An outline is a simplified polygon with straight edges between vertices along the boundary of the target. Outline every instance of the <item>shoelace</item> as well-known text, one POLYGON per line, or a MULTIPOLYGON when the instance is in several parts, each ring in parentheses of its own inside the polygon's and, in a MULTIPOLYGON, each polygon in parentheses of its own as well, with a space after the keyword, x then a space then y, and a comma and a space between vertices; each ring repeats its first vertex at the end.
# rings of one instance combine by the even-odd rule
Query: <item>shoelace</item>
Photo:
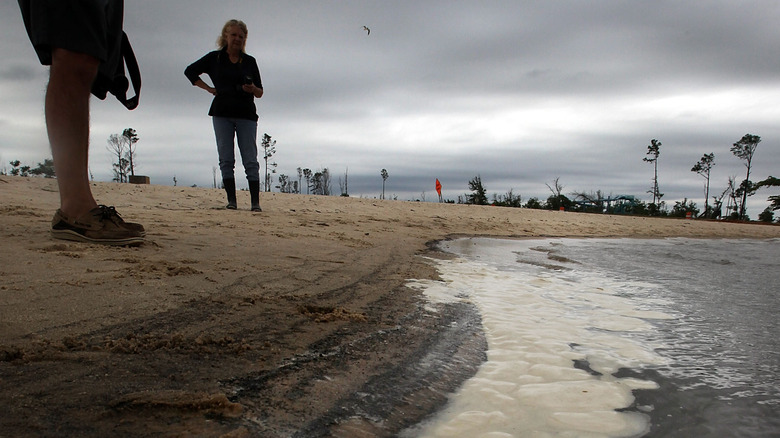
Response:
POLYGON ((119 224, 123 221, 114 206, 98 205, 101 211, 100 213, 102 219, 109 220, 119 224))

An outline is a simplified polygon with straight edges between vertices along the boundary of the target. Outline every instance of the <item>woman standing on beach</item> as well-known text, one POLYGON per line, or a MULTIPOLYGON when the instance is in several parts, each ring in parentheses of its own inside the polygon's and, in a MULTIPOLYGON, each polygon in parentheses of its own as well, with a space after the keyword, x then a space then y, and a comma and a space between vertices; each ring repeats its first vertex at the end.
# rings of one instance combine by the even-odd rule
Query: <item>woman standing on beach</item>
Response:
POLYGON ((215 96, 213 100, 208 114, 212 117, 218 152, 220 169, 228 200, 227 209, 237 209, 235 177, 234 173, 235 163, 234 138, 238 139, 238 145, 250 191, 252 211, 261 211, 259 203, 259 165, 256 139, 258 117, 254 99, 263 97, 263 88, 259 70, 255 58, 245 53, 245 45, 248 32, 246 24, 238 20, 229 20, 224 26, 217 42, 220 49, 210 52, 187 67, 184 73, 193 85, 205 90, 215 96), (213 87, 204 82, 200 77, 204 73, 210 77, 213 87))

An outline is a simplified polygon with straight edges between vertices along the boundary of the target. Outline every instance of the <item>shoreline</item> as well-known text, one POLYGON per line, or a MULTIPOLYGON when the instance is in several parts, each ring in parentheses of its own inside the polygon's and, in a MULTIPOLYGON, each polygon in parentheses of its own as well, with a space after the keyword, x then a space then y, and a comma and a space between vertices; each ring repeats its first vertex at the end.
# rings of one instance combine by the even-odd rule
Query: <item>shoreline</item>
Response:
POLYGON ((693 220, 630 217, 402 201, 261 193, 262 214, 248 212, 248 192, 239 192, 239 211, 223 210, 224 192, 214 189, 107 183, 92 183, 98 202, 114 204, 126 220, 141 222, 147 229, 146 244, 136 248, 114 248, 52 240, 47 230, 58 203, 55 180, 0 176, 0 220, 5 251, 0 254, 0 408, 0 436, 49 436, 57 434, 88 436, 151 436, 196 433, 206 436, 390 436, 435 411, 458 384, 472 374, 485 355, 479 317, 474 309, 441 305, 431 312, 421 294, 404 285, 409 278, 437 278, 436 270, 419 255, 435 255, 435 241, 462 236, 511 238, 592 237, 779 238, 780 228, 693 220), (451 358, 462 360, 452 367, 451 358))

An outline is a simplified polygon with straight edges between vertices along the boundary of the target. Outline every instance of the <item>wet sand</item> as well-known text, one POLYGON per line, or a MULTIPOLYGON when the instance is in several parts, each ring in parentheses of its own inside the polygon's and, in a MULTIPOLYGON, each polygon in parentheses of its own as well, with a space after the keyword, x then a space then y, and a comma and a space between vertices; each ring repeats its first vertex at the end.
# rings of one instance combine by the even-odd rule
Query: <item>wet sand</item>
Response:
POLYGON ((424 418, 444 403, 448 392, 474 373, 484 357, 485 342, 476 310, 467 304, 427 304, 418 292, 404 286, 408 278, 436 278, 436 272, 421 255, 445 257, 430 248, 429 242, 455 236, 474 235, 508 237, 613 237, 780 238, 779 226, 613 216, 460 205, 265 193, 261 195, 262 213, 249 213, 249 192, 239 192, 239 211, 224 210, 224 193, 216 189, 101 183, 92 186, 99 202, 115 205, 126 220, 140 222, 147 228, 146 244, 133 248, 116 248, 52 240, 48 231, 59 200, 54 180, 0 176, 0 350, 0 437, 47 436, 135 436, 388 437, 424 418))

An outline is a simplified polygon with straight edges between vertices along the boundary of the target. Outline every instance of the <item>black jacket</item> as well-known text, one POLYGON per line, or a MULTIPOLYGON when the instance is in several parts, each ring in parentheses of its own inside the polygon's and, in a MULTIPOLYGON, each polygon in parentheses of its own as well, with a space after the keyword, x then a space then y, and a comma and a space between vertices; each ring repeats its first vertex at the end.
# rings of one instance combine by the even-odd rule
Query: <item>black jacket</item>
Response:
POLYGON ((252 82, 257 88, 262 88, 262 83, 258 66, 254 57, 242 53, 238 63, 232 63, 225 49, 221 49, 207 54, 187 67, 184 72, 189 81, 194 85, 203 73, 208 74, 217 92, 213 100, 208 114, 211 116, 258 120, 257 112, 253 94, 243 91, 242 87, 245 83, 252 82))

